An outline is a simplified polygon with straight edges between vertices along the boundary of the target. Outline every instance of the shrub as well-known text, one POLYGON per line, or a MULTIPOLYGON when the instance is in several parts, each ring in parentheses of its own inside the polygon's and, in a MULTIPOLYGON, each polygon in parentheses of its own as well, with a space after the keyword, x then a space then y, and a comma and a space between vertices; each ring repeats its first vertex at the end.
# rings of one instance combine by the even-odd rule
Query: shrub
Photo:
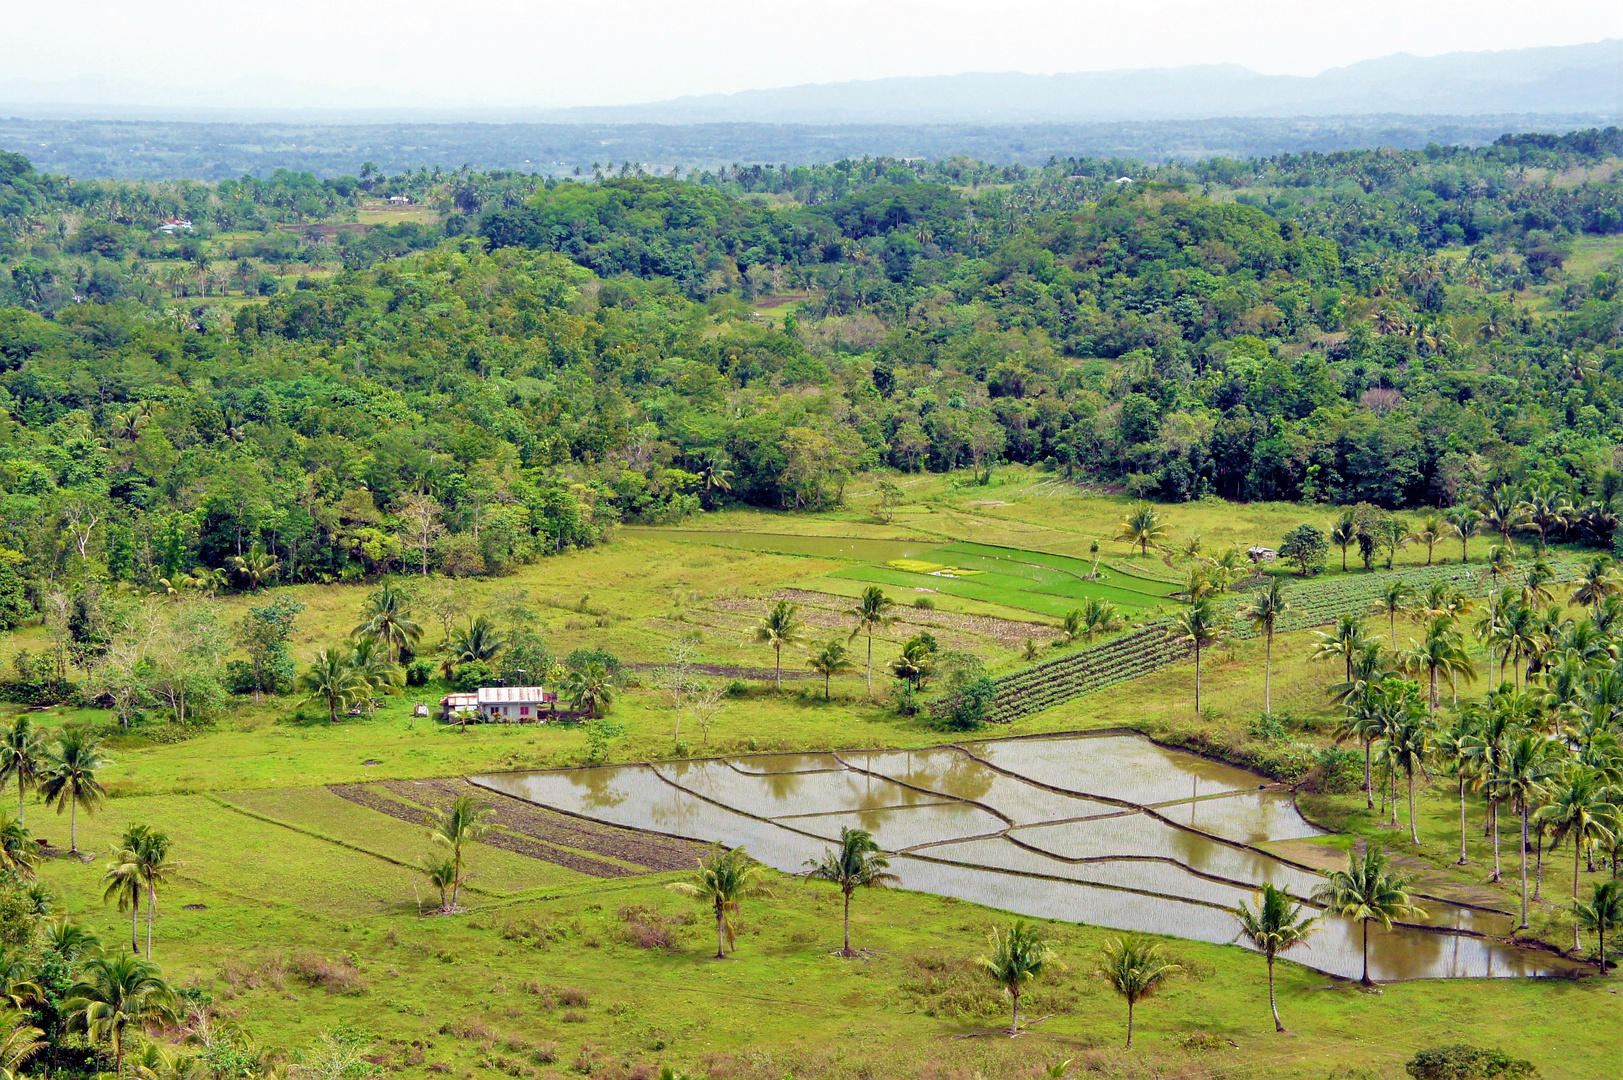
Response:
POLYGON ((310 953, 301 953, 294 956, 286 965, 287 971, 295 978, 309 986, 321 988, 332 994, 351 996, 365 995, 367 988, 352 960, 346 958, 339 960, 327 960, 310 953))
POLYGON ((425 686, 433 679, 435 671, 435 664, 425 660, 416 660, 407 665, 405 672, 406 685, 413 687, 420 687, 425 686))
POLYGON ((615 655, 602 648, 579 648, 570 653, 565 660, 564 666, 573 671, 583 671, 594 661, 599 662, 611 677, 619 676, 622 666, 620 659, 615 655))
POLYGON ((1538 1075, 1532 1062, 1512 1058, 1500 1050, 1474 1047, 1464 1043, 1420 1050, 1405 1066, 1408 1074, 1416 1080, 1527 1080, 1538 1075))
POLYGON ((481 661, 473 661, 456 666, 453 672, 452 684, 456 690, 467 693, 473 692, 483 686, 494 685, 496 679, 489 665, 481 661))
POLYGON ((990 678, 982 675, 947 690, 945 694, 930 705, 932 715, 947 729, 957 731, 970 730, 977 727, 987 719, 996 695, 996 686, 990 678))
POLYGON ((931 598, 927 596, 921 596, 913 599, 913 608, 924 610, 934 610, 936 606, 935 601, 931 598))
POLYGON ((1274 714, 1264 713, 1248 725, 1248 735, 1253 739, 1264 742, 1280 742, 1289 737, 1282 717, 1274 714))

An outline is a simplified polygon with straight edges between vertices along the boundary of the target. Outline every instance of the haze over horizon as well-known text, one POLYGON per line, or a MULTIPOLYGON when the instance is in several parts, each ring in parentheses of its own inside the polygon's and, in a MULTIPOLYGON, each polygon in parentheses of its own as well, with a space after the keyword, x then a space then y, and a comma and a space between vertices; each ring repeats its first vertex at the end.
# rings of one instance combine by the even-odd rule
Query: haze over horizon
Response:
POLYGON ((251 6, 204 5, 200 0, 90 0, 71 9, 5 0, 8 34, 0 44, 0 102, 153 108, 248 108, 557 109, 640 105, 690 97, 889 79, 978 74, 1052 75, 1231 65, 1261 76, 1309 77, 1372 59, 1585 44, 1623 35, 1623 7, 1584 0, 1554 0, 1535 9, 1510 3, 1417 5, 1381 0, 1357 8, 1260 0, 1221 4, 1015 0, 994 13, 962 0, 905 0, 880 6, 853 0, 825 0, 771 11, 726 0, 671 6, 645 0, 584 4, 473 0, 450 18, 418 0, 286 1, 273 22, 251 6))

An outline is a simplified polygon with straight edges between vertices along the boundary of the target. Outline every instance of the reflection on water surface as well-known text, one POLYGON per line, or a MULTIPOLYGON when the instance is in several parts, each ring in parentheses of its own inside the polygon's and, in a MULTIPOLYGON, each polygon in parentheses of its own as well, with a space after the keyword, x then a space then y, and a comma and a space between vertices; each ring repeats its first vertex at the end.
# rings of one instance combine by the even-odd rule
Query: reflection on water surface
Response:
MULTIPOLYGON (((954 747, 868 753, 746 755, 731 759, 475 776, 473 782, 505 794, 609 823, 742 847, 779 871, 799 872, 848 826, 868 829, 889 853, 903 885, 1025 914, 1218 942, 1233 942, 1239 930, 1229 909, 1267 881, 1306 900, 1323 878, 1259 849, 1258 844, 1319 835, 1298 813, 1288 793, 1265 789, 1262 778, 1237 768, 1157 745, 1138 736, 1113 734, 981 741, 954 747)), ((1572 966, 1559 958, 1471 935, 1508 933, 1510 920, 1501 914, 1430 902, 1420 923, 1450 931, 1403 926, 1370 930, 1371 974, 1382 980, 1439 977, 1500 977, 1563 974, 1572 966)), ((1339 976, 1356 977, 1360 968, 1360 927, 1346 919, 1330 918, 1291 959, 1339 976)))

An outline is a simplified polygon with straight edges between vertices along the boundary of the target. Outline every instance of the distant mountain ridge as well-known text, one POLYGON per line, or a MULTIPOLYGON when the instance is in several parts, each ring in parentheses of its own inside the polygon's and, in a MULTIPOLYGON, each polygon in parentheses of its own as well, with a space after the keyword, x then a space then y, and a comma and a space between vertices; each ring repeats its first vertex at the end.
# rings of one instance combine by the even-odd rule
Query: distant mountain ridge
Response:
POLYGON ((1263 75, 1233 64, 1044 75, 987 73, 877 79, 681 98, 635 106, 579 108, 549 112, 547 119, 627 123, 939 123, 956 124, 1063 123, 1271 116, 1452 115, 1571 113, 1607 118, 1623 118, 1623 38, 1588 44, 1421 57, 1399 54, 1332 69, 1313 77, 1263 75))

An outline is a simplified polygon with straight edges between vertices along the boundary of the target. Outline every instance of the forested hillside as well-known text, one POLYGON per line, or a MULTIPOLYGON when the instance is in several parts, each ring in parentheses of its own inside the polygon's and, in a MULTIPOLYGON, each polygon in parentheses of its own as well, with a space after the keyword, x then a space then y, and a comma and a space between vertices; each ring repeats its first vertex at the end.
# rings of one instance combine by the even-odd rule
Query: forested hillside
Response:
MULTIPOLYGON (((1452 506, 1505 482, 1601 510, 1623 486, 1613 455, 1623 438, 1623 296, 1623 131, 1506 138, 1484 150, 1375 151, 1154 167, 1119 161, 1055 161, 1043 169, 877 159, 801 168, 745 166, 678 179, 648 177, 628 162, 577 183, 469 171, 320 181, 298 173, 215 185, 82 183, 39 175, 19 155, 0 156, 0 407, 0 526, 13 584, 90 574, 149 584, 204 569, 251 586, 264 570, 289 580, 349 579, 405 568, 481 574, 597 537, 614 520, 666 521, 732 500, 779 507, 827 506, 862 469, 989 471, 1006 459, 1169 501, 1208 497, 1452 506)), ((1610 545, 1610 516, 1590 513, 1587 541, 1610 545)))

